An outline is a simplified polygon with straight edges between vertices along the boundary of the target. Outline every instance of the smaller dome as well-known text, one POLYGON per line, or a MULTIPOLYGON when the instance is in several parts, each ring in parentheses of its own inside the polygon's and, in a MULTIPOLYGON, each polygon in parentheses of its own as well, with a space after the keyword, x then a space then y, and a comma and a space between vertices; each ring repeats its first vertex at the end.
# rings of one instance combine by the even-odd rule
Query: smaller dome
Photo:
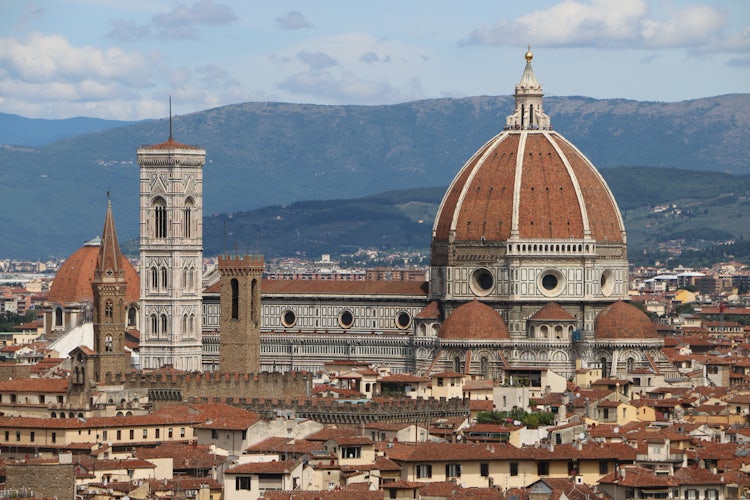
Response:
POLYGON ((636 307, 622 301, 618 301, 605 308, 598 314, 594 324, 596 338, 617 340, 640 339, 659 338, 656 325, 645 313, 636 307))
MULTIPOLYGON (((93 302, 92 280, 93 281, 100 249, 101 239, 95 238, 87 243, 66 259, 58 271, 51 285, 47 301, 60 304, 84 302, 93 302)), ((140 295, 138 274, 125 256, 121 256, 121 262, 126 282, 126 302, 131 303, 138 301, 140 295)))
POLYGON ((536 321, 575 321, 576 317, 564 309, 558 304, 554 302, 548 303, 529 318, 529 320, 536 321))
POLYGON ((461 340, 465 339, 486 340, 509 339, 510 334, 501 316, 491 307, 476 300, 462 305, 455 309, 445 321, 439 330, 438 337, 447 340, 461 340))

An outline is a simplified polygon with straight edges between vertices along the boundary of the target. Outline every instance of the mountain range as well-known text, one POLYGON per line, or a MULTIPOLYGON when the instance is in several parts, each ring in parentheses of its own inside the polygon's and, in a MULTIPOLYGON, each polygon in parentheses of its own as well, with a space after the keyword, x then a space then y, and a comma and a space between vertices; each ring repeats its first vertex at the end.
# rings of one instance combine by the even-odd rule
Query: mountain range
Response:
MULTIPOLYGON (((338 200, 330 205, 331 218, 353 218, 352 206, 341 201, 362 198, 371 215, 384 214, 385 207, 373 203, 379 193, 399 192, 397 205, 416 208, 420 228, 428 228, 434 210, 418 188, 433 187, 438 196, 473 152, 500 131, 514 103, 509 96, 438 99, 383 106, 326 106, 267 102, 230 105, 173 118, 174 139, 207 148, 207 161, 204 171, 204 205, 206 254, 221 251, 227 244, 225 220, 239 221, 237 214, 300 207, 309 211, 303 200, 338 200), (416 200, 400 200, 408 192, 419 193, 416 200), (347 211, 333 215, 338 207, 347 211)), ((0 256, 22 258, 66 256, 100 231, 109 191, 122 242, 138 236, 138 169, 135 156, 138 145, 160 143, 169 135, 168 119, 131 123, 79 120, 82 125, 101 128, 77 130, 76 122, 65 122, 63 139, 49 134, 47 128, 61 128, 57 120, 33 123, 39 131, 36 143, 12 132, 30 124, 9 115, 0 115, 0 242, 0 256)), ((577 146, 603 172, 624 210, 623 196, 633 196, 646 212, 672 192, 682 205, 702 197, 713 180, 735 194, 734 203, 742 205, 749 171, 750 143, 743 135, 750 124, 750 94, 736 94, 672 103, 566 97, 545 97, 545 112, 551 116, 553 127, 577 146), (673 175, 658 174, 660 185, 653 182, 651 170, 633 167, 660 167, 673 175), (678 184, 689 194, 673 192, 678 184)), ((267 249, 259 243, 266 235, 241 233, 253 228, 231 228, 238 245, 267 249)), ((299 225, 284 226, 291 236, 308 229, 309 219, 288 215, 284 220, 297 220, 299 225)), ((740 236, 747 232, 747 220, 741 216, 726 235, 740 236)), ((296 252, 316 252, 323 247, 306 248, 306 238, 300 238, 296 252)), ((365 246, 351 232, 348 246, 365 246)), ((394 243, 412 247, 410 242, 394 235, 394 243)), ((406 227, 406 235, 426 234, 406 227)), ((372 221, 360 220, 372 233, 372 221)), ((642 230, 628 227, 630 235, 642 230)), ((429 247, 428 231, 423 247, 429 247)), ((705 226, 718 231, 714 223, 705 226)))

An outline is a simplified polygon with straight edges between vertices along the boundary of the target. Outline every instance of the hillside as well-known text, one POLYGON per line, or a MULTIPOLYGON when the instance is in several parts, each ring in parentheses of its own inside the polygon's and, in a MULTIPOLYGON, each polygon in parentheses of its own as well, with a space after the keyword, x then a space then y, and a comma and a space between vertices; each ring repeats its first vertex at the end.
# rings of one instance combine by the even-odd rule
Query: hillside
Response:
MULTIPOLYGON (((244 103, 174 118, 174 135, 177 140, 207 148, 207 164, 204 171, 204 216, 212 217, 276 205, 289 205, 301 200, 352 199, 399 189, 446 185, 472 153, 500 130, 512 106, 511 96, 429 100, 388 106, 322 106, 274 103, 244 103)), ((37 147, 0 147, 0 225, 11 238, 0 239, 0 256, 34 257, 67 255, 99 231, 109 189, 119 230, 123 241, 136 236, 138 220, 138 175, 135 157, 137 146, 165 141, 168 131, 166 120, 132 124, 74 137, 37 147)), ((750 122, 750 94, 721 96, 677 103, 659 103, 565 97, 545 98, 545 109, 556 129, 568 138, 603 171, 608 167, 644 165, 747 174, 750 143, 740 135, 750 122)), ((648 182, 641 188, 652 196, 660 196, 676 180, 674 176, 658 189, 648 182)), ((626 174, 621 182, 634 182, 626 174)), ((351 233, 350 244, 358 244, 351 233)))
MULTIPOLYGON (((446 187, 434 187, 394 191, 357 199, 298 202, 283 206, 276 205, 252 211, 213 215, 206 218, 204 226, 205 254, 214 255, 228 250, 263 254, 270 258, 300 254, 315 258, 324 252, 336 255, 351 253, 359 248, 375 248, 383 250, 429 250, 432 222, 446 187)), ((708 172, 640 167, 618 167, 601 171, 620 203, 628 234, 630 261, 643 264, 668 257, 665 244, 677 239, 683 249, 702 248, 732 240, 750 240, 750 220, 746 214, 750 208, 750 175, 740 176, 708 172)), ((137 246, 134 241, 131 250, 136 252, 137 246)))

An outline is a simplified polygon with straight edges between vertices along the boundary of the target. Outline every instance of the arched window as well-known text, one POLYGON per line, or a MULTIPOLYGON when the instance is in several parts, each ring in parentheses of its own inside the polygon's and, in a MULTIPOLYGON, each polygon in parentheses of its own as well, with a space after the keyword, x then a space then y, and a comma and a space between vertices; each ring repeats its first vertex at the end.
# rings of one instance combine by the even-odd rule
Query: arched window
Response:
POLYGON ((189 274, 189 278, 188 289, 190 290, 194 290, 195 288, 194 278, 195 274, 195 270, 194 268, 190 268, 189 274))
POLYGON ((108 352, 112 352, 113 350, 113 339, 111 335, 106 335, 105 340, 105 351, 108 352))
POLYGON ((112 302, 108 300, 108 301, 105 302, 105 317, 111 319, 113 315, 113 306, 112 302))
POLYGON ((151 289, 154 290, 158 290, 158 271, 156 267, 152 267, 150 272, 151 276, 151 289))
POLYGON ((63 311, 62 307, 56 307, 54 311, 54 325, 55 327, 59 327, 63 326, 63 311))
POLYGON ((134 327, 136 326, 137 318, 137 311, 135 307, 132 307, 128 309, 128 323, 127 323, 129 327, 134 327))
POLYGON ((238 319, 239 292, 238 279, 232 279, 230 283, 231 283, 231 319, 238 319))
POLYGON ((251 282, 251 310, 250 312, 252 321, 257 323, 259 320, 258 307, 259 301, 259 297, 258 293, 259 289, 257 280, 253 279, 251 282))
POLYGON ((635 364, 635 360, 631 357, 628 357, 627 360, 627 369, 629 373, 633 371, 634 369, 635 364))
POLYGON ((162 267, 161 270, 161 281, 160 286, 161 284, 162 289, 166 290, 168 286, 168 271, 166 267, 162 267))
POLYGON ((158 323, 156 314, 152 314, 150 317, 150 321, 151 325, 150 332, 153 334, 158 334, 158 323))
POLYGON ((190 334, 194 334, 195 332, 195 315, 193 314, 191 314, 189 319, 188 330, 190 334))
POLYGON ((192 198, 188 198, 185 203, 184 212, 184 229, 183 236, 186 238, 192 238, 192 220, 193 202, 192 198))
POLYGON ((154 238, 167 238, 167 216, 166 203, 163 198, 157 198, 153 201, 154 225, 154 238))
POLYGON ((454 371, 458 373, 461 373, 461 359, 459 356, 455 356, 457 357, 454 357, 454 371))
POLYGON ((167 334, 167 323, 168 323, 166 314, 162 314, 161 317, 161 333, 167 334))
POLYGON ((188 289, 189 291, 188 282, 188 269, 186 266, 183 270, 182 284, 183 288, 188 289))
POLYGON ((182 329, 183 334, 188 332, 188 316, 186 313, 184 316, 183 314, 182 329))

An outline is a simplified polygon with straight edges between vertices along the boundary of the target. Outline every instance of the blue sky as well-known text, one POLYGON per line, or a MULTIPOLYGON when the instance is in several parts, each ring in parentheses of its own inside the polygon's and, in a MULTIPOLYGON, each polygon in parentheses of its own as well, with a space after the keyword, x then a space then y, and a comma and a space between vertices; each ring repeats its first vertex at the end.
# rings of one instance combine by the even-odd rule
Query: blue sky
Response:
POLYGON ((526 44, 533 46, 535 72, 547 95, 575 95, 657 101, 677 101, 750 90, 750 1, 610 0, 546 0, 532 1, 468 0, 295 1, 215 0, 184 1, 135 0, 0 0, 0 111, 35 118, 96 117, 127 120, 166 117, 169 97, 171 93, 175 115, 241 102, 260 101, 377 105, 432 98, 511 94, 523 70, 526 44))

